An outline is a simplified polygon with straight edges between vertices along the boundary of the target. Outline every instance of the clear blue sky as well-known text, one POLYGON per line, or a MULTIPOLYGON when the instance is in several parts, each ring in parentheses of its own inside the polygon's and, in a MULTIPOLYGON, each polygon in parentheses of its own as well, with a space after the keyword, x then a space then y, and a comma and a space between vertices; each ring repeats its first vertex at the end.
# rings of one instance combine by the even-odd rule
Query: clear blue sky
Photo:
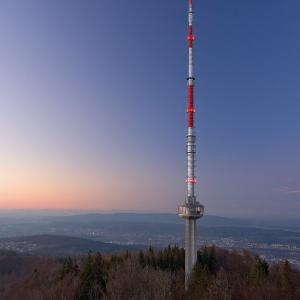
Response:
MULTIPOLYGON (((187 0, 88 0, 2 0, 0 4, 0 36, 2 40, 0 58, 0 208, 84 208, 176 211, 176 206, 185 199, 185 186, 186 78, 187 72, 186 21, 187 0)), ((205 206, 208 214, 248 216, 300 215, 300 38, 300 2, 296 0, 252 0, 194 0, 196 44, 195 55, 198 150, 197 158, 198 198, 205 206)))

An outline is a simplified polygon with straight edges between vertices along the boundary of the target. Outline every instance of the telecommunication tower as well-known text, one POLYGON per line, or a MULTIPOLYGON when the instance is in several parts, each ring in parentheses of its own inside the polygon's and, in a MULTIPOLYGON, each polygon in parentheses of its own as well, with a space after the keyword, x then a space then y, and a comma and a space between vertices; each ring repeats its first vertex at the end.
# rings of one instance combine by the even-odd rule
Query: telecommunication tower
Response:
POLYGON ((187 80, 188 100, 187 112, 188 118, 188 127, 186 143, 187 163, 187 176, 186 180, 187 186, 187 191, 186 198, 183 204, 178 207, 178 215, 185 220, 185 284, 187 289, 188 287, 190 276, 197 259, 196 230, 196 221, 204 215, 204 206, 196 200, 195 191, 196 178, 195 173, 196 145, 196 135, 194 125, 195 106, 194 105, 194 83, 195 79, 193 69, 193 45, 195 38, 193 32, 193 0, 188 0, 188 34, 187 38, 188 44, 188 76, 187 80))

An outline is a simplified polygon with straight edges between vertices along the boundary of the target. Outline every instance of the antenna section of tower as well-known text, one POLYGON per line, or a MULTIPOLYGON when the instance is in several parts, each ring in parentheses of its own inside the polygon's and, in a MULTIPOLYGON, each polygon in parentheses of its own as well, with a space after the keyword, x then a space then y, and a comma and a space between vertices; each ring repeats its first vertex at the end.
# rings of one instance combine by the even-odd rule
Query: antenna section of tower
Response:
POLYGON ((193 5, 192 0, 188 0, 189 7, 188 8, 188 34, 187 38, 188 44, 188 76, 187 80, 188 82, 187 86, 188 102, 187 110, 188 120, 188 126, 186 143, 187 163, 187 179, 186 177, 187 191, 186 198, 183 204, 178 209, 179 216, 185 220, 185 280, 186 288, 188 288, 189 280, 194 266, 195 266, 197 258, 196 229, 196 221, 204 215, 204 206, 197 201, 196 202, 195 189, 196 180, 195 171, 196 147, 196 135, 194 125, 195 108, 194 103, 194 83, 195 79, 193 69, 193 46, 195 39, 193 32, 193 5))

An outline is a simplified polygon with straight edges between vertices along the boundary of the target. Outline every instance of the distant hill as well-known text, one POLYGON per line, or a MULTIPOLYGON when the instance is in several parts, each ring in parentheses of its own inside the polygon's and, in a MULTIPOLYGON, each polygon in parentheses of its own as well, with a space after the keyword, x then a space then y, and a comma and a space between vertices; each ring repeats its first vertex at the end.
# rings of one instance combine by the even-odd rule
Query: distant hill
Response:
POLYGON ((18 253, 33 254, 38 255, 61 256, 82 254, 90 252, 113 253, 121 252, 127 250, 133 250, 145 248, 143 246, 121 245, 114 244, 110 243, 106 243, 83 238, 55 235, 35 235, 31 236, 18 237, 12 238, 0 239, 0 249, 5 249, 1 251, 12 249, 18 253))
MULTIPOLYGON (((93 214, 84 214, 68 216, 62 216, 49 218, 53 221, 60 222, 88 223, 109 222, 114 222, 153 223, 182 224, 184 222, 179 218, 177 214, 171 214, 149 213, 121 213, 105 214, 95 213, 93 214)), ((215 216, 208 216, 203 217, 199 222, 202 226, 210 226, 208 227, 217 226, 239 226, 251 226, 251 222, 245 220, 239 219, 235 219, 223 217, 215 216)))

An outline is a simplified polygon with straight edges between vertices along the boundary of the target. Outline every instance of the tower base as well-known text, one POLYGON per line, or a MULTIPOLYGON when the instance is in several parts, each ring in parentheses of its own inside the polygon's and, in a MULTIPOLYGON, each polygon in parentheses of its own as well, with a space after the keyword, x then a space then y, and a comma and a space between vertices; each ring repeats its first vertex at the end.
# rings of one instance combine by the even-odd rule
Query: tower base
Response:
POLYGON ((196 220, 194 219, 186 219, 185 222, 185 287, 187 291, 189 284, 192 272, 197 260, 197 256, 196 237, 196 220))
POLYGON ((188 289, 193 269, 197 261, 197 247, 196 221, 203 216, 204 210, 204 206, 199 203, 200 202, 195 201, 194 203, 186 203, 178 207, 179 216, 185 220, 185 286, 186 290, 188 289))

